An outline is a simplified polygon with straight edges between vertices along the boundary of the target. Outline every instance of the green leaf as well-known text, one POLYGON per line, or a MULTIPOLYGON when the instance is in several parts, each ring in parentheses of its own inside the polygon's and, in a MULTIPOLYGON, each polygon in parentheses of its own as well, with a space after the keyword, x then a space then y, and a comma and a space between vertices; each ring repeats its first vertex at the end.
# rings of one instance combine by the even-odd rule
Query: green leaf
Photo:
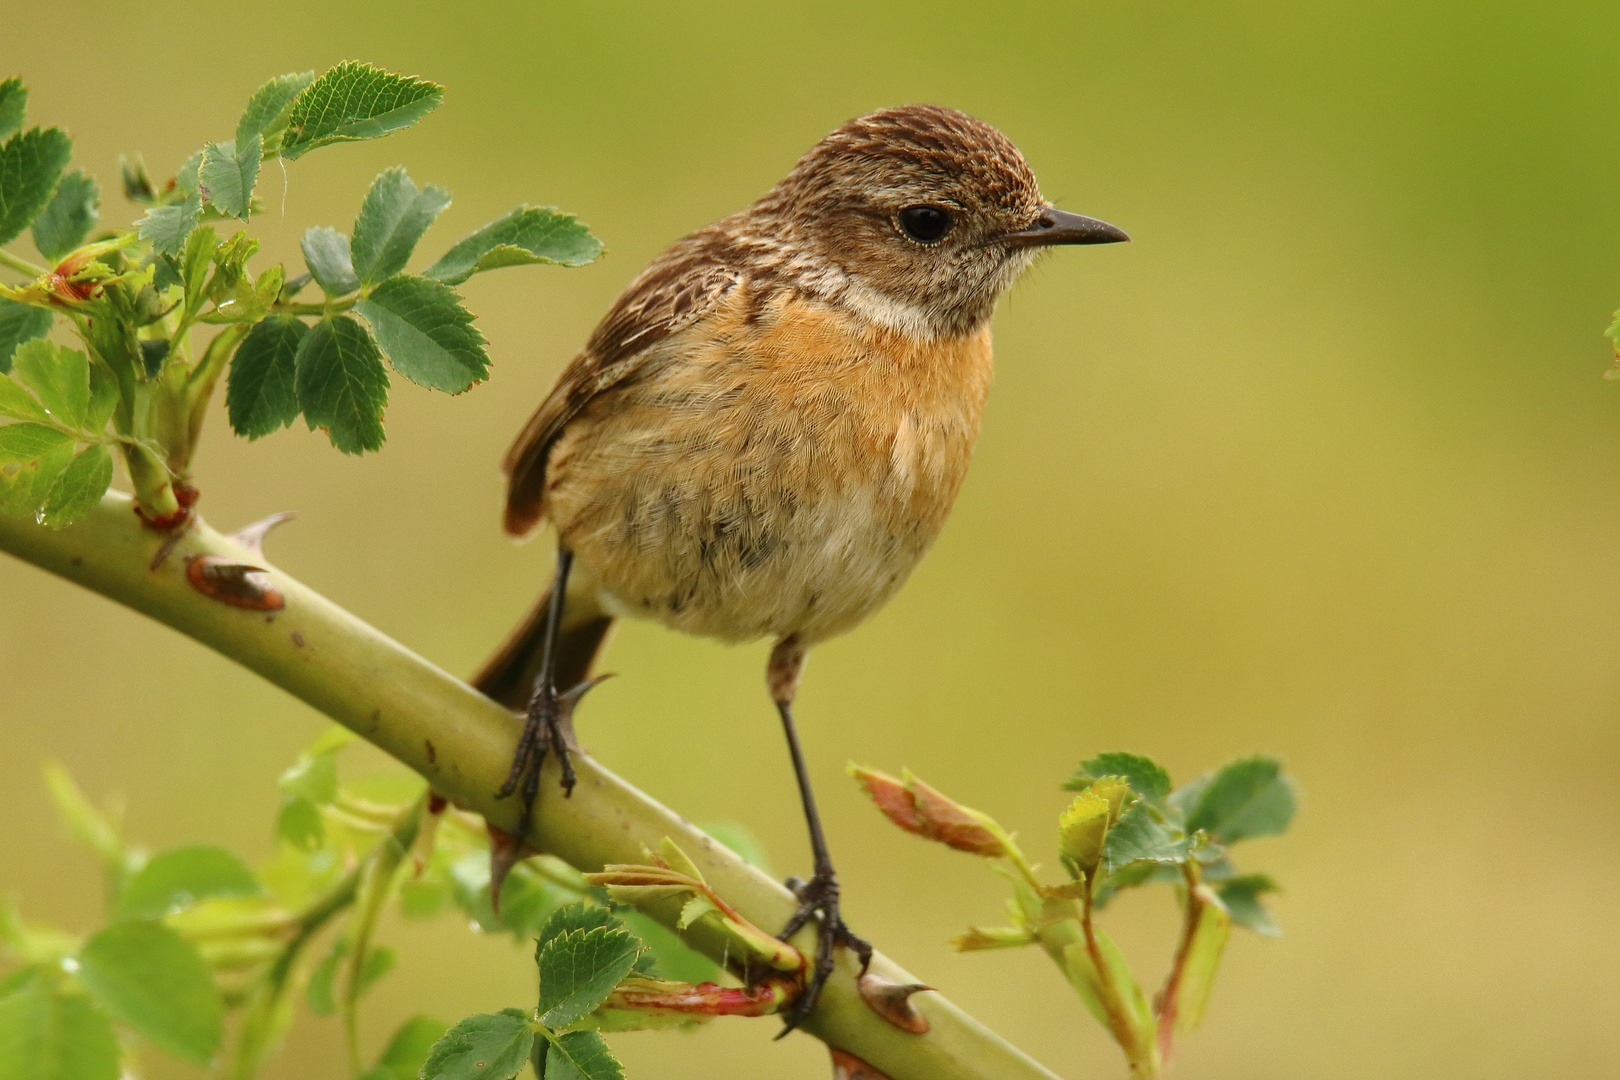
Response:
POLYGON ((554 910, 537 935, 535 956, 537 963, 545 946, 554 939, 564 934, 599 929, 624 929, 624 922, 610 909, 581 900, 568 904, 554 910))
POLYGON ((290 425, 299 413, 295 384, 295 360, 298 348, 310 329, 301 319, 285 315, 271 315, 254 325, 237 350, 230 366, 226 396, 229 421, 237 434, 256 439, 290 425))
POLYGON ((1266 937, 1281 938, 1282 932, 1260 900, 1261 896, 1279 890, 1276 882, 1266 874, 1254 874, 1229 879, 1218 884, 1216 891, 1235 925, 1242 926, 1266 937))
POLYGON ((51 199, 58 181, 71 157, 72 140, 58 128, 36 128, 13 136, 0 146, 0 244, 8 243, 22 233, 51 199))
POLYGON ((184 249, 187 238, 200 219, 202 207, 201 196, 193 191, 181 204, 152 207, 136 224, 139 238, 150 245, 156 253, 178 258, 184 249))
POLYGON ((1202 790, 1187 819, 1188 832, 1203 830, 1222 843, 1228 845, 1244 839, 1280 834, 1286 830, 1295 812, 1295 797, 1292 783, 1281 771, 1280 763, 1276 759, 1256 756, 1232 762, 1220 769, 1202 790))
POLYGON ((552 1028, 566 1028, 596 1009, 631 970, 641 950, 641 943, 625 929, 607 927, 566 932, 549 940, 539 952, 540 993, 539 1007, 542 1022, 552 1028))
POLYGON ((311 274, 328 296, 334 298, 346 295, 358 289, 359 281, 352 266, 349 239, 330 227, 312 227, 306 231, 301 245, 304 257, 311 274))
POLYGON ((297 849, 304 851, 312 851, 318 848, 324 840, 325 833, 323 820, 318 805, 298 795, 285 795, 277 819, 276 835, 297 849))
POLYGON ((204 151, 200 149, 191 154, 182 164, 175 177, 175 184, 185 196, 199 195, 200 189, 199 173, 204 151))
POLYGON ((1061 856, 1089 876, 1094 872, 1102 860, 1111 816, 1110 804, 1107 799, 1088 789, 1076 797, 1059 817, 1059 845, 1061 856))
POLYGON ((20 992, 0 999, 0 1080, 116 1080, 119 1075, 119 1047, 110 1021, 91 1001, 80 994, 64 992, 61 987, 43 980, 20 992))
POLYGON ((433 1046, 447 1031, 450 1025, 419 1013, 405 1021, 396 1031, 378 1061, 376 1068, 385 1071, 391 1080, 416 1080, 433 1046))
POLYGON ((301 340, 295 360, 295 387, 300 406, 311 428, 325 428, 334 446, 344 453, 356 454, 381 448, 385 439, 381 417, 387 402, 388 378, 376 343, 368 331, 352 318, 341 316, 324 318, 301 340))
POLYGON ((623 1080, 622 1069, 600 1034, 594 1031, 578 1031, 564 1034, 552 1040, 546 1055, 546 1080, 623 1080))
POLYGON ((511 1080, 527 1065, 534 1036, 526 1013, 514 1007, 492 1014, 479 1014, 465 1018, 452 1027, 432 1047, 418 1075, 424 1080, 511 1080))
POLYGON ((489 359, 483 347, 485 339, 473 324, 475 318, 461 304, 458 295, 446 285, 424 278, 400 274, 386 280, 368 297, 357 302, 354 309, 369 323, 378 343, 396 371, 422 386, 458 394, 488 376, 489 359))
POLYGON ((14 472, 7 469, 5 460, 8 428, 0 428, 0 516, 16 518, 36 518, 53 484, 72 461, 74 446, 71 438, 22 463, 14 472))
POLYGON ((72 446, 74 441, 72 436, 43 425, 28 423, 20 423, 0 427, 0 465, 30 463, 50 452, 72 446))
POLYGON ((319 752, 302 756, 298 762, 283 772, 278 781, 278 787, 285 792, 300 796, 316 804, 323 805, 331 803, 336 797, 338 790, 338 782, 336 760, 333 752, 319 752))
POLYGON ((463 282, 474 273, 510 266, 552 263, 576 267, 592 262, 602 253, 603 246, 576 217, 552 207, 521 206, 464 238, 424 272, 425 276, 453 285, 463 282))
POLYGON ((253 135, 244 142, 233 140, 206 145, 199 171, 199 190, 203 198, 223 214, 240 219, 248 217, 253 192, 259 172, 263 144, 260 135, 253 135))
POLYGON ((17 382, 9 378, 0 378, 0 416, 27 421, 48 422, 49 417, 45 410, 33 396, 17 382))
POLYGON ((99 185, 81 170, 76 169, 61 176, 50 201, 32 224, 32 236, 35 246, 47 260, 54 262, 81 244, 98 221, 99 185))
POLYGON ((116 1018, 159 1047, 199 1065, 206 1065, 220 1045, 224 1004, 198 949, 158 922, 132 922, 112 925, 90 939, 78 956, 80 980, 116 1018))
POLYGON ((346 61, 324 73, 294 99, 281 146, 281 155, 293 161, 312 149, 333 143, 377 138, 416 123, 442 101, 443 88, 433 82, 385 71, 365 63, 346 61))
POLYGON ((206 845, 189 845, 158 853, 152 857, 127 885, 116 906, 114 918, 121 921, 159 918, 187 908, 204 899, 220 897, 242 897, 262 895, 264 890, 253 873, 238 855, 224 848, 206 845))
POLYGON ((0 140, 7 139, 21 128, 25 118, 28 93, 19 77, 13 76, 0 81, 0 140))
POLYGON ((1151 801, 1157 801, 1166 797, 1171 791, 1170 777, 1164 768, 1148 757, 1126 752, 1107 752, 1082 762, 1079 768, 1062 786, 1063 790, 1082 790, 1103 776, 1122 776, 1138 794, 1151 801))
POLYGON ((91 394, 88 358, 84 353, 58 346, 45 339, 36 339, 19 347, 13 357, 15 378, 34 392, 56 422, 69 428, 81 428, 88 420, 91 394))
POLYGON ((52 485, 46 497, 41 516, 42 523, 54 529, 64 528, 74 523, 99 504, 109 487, 113 477, 113 460, 106 446, 97 444, 88 447, 76 455, 52 485))
POLYGON ((1105 845, 1105 860, 1111 872, 1139 862, 1167 865, 1182 864, 1191 856, 1186 834, 1158 818, 1148 804, 1139 802, 1128 808, 1108 834, 1105 845))
POLYGON ((257 135, 267 144, 285 128, 295 99, 314 79, 314 71, 291 73, 275 77, 262 86, 253 94, 238 123, 235 138, 236 145, 244 145, 257 135))
POLYGON ((403 166, 395 166, 378 175, 368 192, 354 226, 352 249, 354 267, 362 285, 374 285, 402 271, 421 236, 451 201, 450 192, 431 184, 419 192, 403 166))
POLYGON ((10 373, 14 352, 22 343, 48 335, 54 320, 52 313, 45 309, 0 298, 0 375, 10 373))

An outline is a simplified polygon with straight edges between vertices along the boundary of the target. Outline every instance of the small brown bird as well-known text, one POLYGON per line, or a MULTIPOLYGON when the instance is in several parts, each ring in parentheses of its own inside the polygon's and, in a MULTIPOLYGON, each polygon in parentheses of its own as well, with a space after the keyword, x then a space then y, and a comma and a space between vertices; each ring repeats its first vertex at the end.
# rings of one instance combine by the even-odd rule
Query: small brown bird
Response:
POLYGON ((991 377, 990 318, 998 298, 1045 246, 1127 241, 1115 226, 1050 207, 1019 150, 995 128, 951 108, 911 104, 851 120, 814 146, 779 184, 748 208, 675 242, 628 286, 523 430, 504 461, 509 483, 504 527, 519 537, 550 520, 560 549, 552 587, 474 683, 494 699, 527 711, 527 723, 502 795, 517 791, 531 809, 546 752, 559 754, 565 791, 575 779, 568 759, 572 708, 587 687, 592 661, 617 617, 652 618, 680 631, 730 642, 774 638, 765 680, 783 723, 809 829, 814 874, 794 885, 800 905, 783 938, 819 915, 817 965, 783 1028, 791 1031, 813 1007, 842 944, 868 962, 872 948, 848 929, 792 718, 794 694, 809 647, 855 627, 897 591, 939 532, 966 473, 991 377))

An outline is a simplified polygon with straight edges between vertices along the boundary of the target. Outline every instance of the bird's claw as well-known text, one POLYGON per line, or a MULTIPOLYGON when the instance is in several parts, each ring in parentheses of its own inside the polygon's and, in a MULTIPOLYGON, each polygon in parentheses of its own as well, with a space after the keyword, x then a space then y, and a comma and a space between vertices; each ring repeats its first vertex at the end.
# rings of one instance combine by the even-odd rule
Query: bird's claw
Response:
POLYGON ((840 891, 836 876, 829 872, 824 874, 819 873, 807 881, 790 877, 785 884, 799 900, 799 906, 778 937, 785 941, 794 935, 814 917, 818 917, 816 954, 812 969, 803 989, 790 1005, 784 1016, 784 1028, 776 1035, 779 1039, 798 1027, 814 1008, 825 985, 835 966, 835 949, 840 946, 851 949, 860 958, 863 975, 871 961, 873 950, 869 942, 855 934, 842 919, 839 901, 840 891))
MULTIPOLYGON (((539 790, 541 768, 548 753, 554 750, 558 756, 561 772, 560 784, 566 796, 570 796, 577 780, 571 757, 573 711, 584 694, 609 676, 602 675, 579 684, 562 693, 549 684, 538 684, 528 707, 524 729, 519 739, 508 776, 497 793, 500 799, 519 792, 523 806, 516 832, 512 834, 521 844, 528 836, 533 819, 534 804, 539 790)), ((492 903, 498 913, 500 889, 508 872, 519 859, 518 846, 498 860, 493 850, 490 883, 492 903)))

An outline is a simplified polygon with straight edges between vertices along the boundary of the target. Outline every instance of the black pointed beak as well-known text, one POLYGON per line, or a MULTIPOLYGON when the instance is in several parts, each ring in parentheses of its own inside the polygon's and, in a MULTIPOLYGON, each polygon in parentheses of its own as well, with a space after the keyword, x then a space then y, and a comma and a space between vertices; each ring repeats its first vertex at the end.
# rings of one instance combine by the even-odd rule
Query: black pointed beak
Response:
POLYGON ((1046 208, 1032 225, 1022 230, 1006 234, 1006 241, 1016 246, 1049 246, 1127 242, 1131 239, 1124 231, 1106 222, 1053 208, 1046 208))

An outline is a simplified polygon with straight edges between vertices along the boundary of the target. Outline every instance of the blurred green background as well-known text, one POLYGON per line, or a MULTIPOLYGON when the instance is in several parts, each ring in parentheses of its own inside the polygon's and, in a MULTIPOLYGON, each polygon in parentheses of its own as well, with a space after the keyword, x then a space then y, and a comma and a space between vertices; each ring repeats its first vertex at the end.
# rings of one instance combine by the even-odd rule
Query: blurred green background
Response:
MULTIPOLYGON (((261 258, 294 261, 306 225, 348 226, 371 176, 396 161, 457 197, 421 249, 426 256, 521 200, 562 205, 593 225, 612 255, 585 270, 504 270, 463 288, 492 343, 493 382, 455 400, 396 382, 386 453, 352 460, 303 430, 248 445, 226 432, 221 407, 198 460, 206 518, 227 529, 285 508, 303 515, 269 543, 277 563, 448 669, 469 673, 529 602, 550 567, 549 545, 511 546, 498 530, 501 452, 619 289, 662 245, 758 196, 819 136, 853 115, 906 100, 946 102, 999 125, 1022 147, 1056 204, 1121 224, 1134 245, 1058 252, 1027 277, 997 315, 998 375, 973 472, 938 548, 884 613, 812 658, 800 712, 854 926, 1064 1077, 1120 1076, 1119 1054, 1035 952, 955 956, 945 939, 1000 912, 1002 886, 969 859, 888 828, 841 773, 847 758, 920 775, 1017 829, 1049 862, 1059 782, 1083 756, 1118 747, 1156 754, 1181 780, 1242 752, 1281 754, 1305 790, 1294 833, 1252 846, 1244 864, 1279 876, 1282 942, 1235 936, 1204 1029, 1186 1045, 1179 1074, 1204 1078, 1613 1076, 1620 1072, 1620 797, 1620 394, 1600 332, 1620 297, 1619 7, 1597 3, 1106 3, 499 4, 37 5, 0 0, 0 71, 25 76, 35 121, 65 125, 105 191, 104 221, 136 216, 116 194, 116 154, 137 149, 164 176, 202 142, 228 136, 246 96, 268 75, 358 58, 446 83, 446 103, 417 130, 267 170, 261 258)), ((38 775, 42 759, 60 757, 93 794, 121 793, 133 835, 156 847, 195 839, 268 853, 277 773, 324 724, 310 709, 178 635, 8 559, 0 573, 0 889, 22 893, 25 915, 82 929, 98 918, 96 869, 61 837, 38 775)), ((693 819, 746 821, 782 873, 808 864, 784 748, 762 688, 763 646, 729 649, 638 624, 621 630, 580 726, 599 759, 693 819)), ((445 922, 387 929, 403 958, 365 1007, 373 1042, 415 1010, 450 1018, 529 1000, 533 971, 522 951, 445 922)), ((632 1080, 719 1076, 823 1077, 826 1054, 808 1037, 772 1044, 775 1023, 732 1021, 693 1034, 616 1037, 632 1080)), ((1163 973, 1175 916, 1169 895, 1128 898, 1107 916, 1143 976, 1163 973)), ((270 1077, 341 1077, 338 1023, 302 1020, 270 1077)), ((154 1057, 153 1077, 196 1075, 154 1057)))

